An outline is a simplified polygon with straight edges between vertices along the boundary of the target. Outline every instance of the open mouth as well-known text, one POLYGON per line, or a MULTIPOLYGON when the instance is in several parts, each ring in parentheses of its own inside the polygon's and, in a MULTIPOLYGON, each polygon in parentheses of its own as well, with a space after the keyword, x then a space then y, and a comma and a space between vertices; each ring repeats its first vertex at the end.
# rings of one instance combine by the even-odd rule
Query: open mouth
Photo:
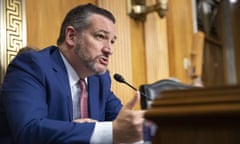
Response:
POLYGON ((101 56, 99 60, 100 62, 100 63, 106 66, 108 65, 108 58, 103 56, 102 57, 101 56))

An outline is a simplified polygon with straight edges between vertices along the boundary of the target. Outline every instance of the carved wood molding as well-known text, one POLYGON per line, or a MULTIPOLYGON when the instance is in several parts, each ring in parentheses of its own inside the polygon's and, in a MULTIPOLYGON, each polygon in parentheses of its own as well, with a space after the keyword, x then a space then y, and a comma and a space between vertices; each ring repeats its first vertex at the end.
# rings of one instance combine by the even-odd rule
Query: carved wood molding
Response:
POLYGON ((162 92, 160 97, 153 101, 152 107, 146 114, 147 118, 157 119, 161 118, 165 119, 184 118, 196 117, 201 118, 220 116, 225 116, 229 115, 238 114, 239 116, 240 110, 240 85, 234 85, 232 86, 222 86, 214 87, 198 88, 179 90, 171 90, 162 92))
POLYGON ((0 42, 1 67, 0 78, 1 82, 2 82, 7 66, 16 55, 19 49, 20 49, 26 45, 26 29, 25 8, 25 0, 1 0, 0 3, 0 13, 1 11, 0 20, 0 31, 1 31, 0 35, 1 43, 0 42))

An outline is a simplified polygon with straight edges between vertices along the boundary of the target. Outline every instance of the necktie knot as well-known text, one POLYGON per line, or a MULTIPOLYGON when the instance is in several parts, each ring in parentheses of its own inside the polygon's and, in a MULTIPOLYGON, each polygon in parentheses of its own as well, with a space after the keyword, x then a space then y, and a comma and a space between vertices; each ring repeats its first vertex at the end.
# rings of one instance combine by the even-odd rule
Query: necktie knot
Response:
POLYGON ((79 80, 81 92, 83 90, 86 90, 86 83, 84 79, 81 79, 79 80))

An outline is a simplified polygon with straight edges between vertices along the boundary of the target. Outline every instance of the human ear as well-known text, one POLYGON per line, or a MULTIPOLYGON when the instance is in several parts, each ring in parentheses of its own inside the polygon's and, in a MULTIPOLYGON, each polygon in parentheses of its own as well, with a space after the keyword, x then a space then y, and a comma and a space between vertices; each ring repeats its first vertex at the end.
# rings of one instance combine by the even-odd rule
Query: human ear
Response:
POLYGON ((65 31, 66 39, 65 37, 66 44, 70 46, 74 46, 77 39, 77 32, 74 27, 70 26, 68 26, 65 31))

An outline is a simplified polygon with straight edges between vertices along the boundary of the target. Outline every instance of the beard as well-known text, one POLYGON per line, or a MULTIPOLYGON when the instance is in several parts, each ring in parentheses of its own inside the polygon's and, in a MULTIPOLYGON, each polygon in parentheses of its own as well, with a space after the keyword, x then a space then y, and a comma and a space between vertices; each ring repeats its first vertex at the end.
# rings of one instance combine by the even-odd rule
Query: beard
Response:
POLYGON ((76 55, 80 58, 85 66, 91 71, 96 74, 102 74, 106 72, 106 68, 104 69, 98 67, 98 65, 97 60, 101 58, 102 56, 103 55, 99 55, 93 58, 91 58, 91 57, 87 55, 86 51, 83 49, 83 45, 79 44, 77 44, 75 49, 74 51, 76 55))

